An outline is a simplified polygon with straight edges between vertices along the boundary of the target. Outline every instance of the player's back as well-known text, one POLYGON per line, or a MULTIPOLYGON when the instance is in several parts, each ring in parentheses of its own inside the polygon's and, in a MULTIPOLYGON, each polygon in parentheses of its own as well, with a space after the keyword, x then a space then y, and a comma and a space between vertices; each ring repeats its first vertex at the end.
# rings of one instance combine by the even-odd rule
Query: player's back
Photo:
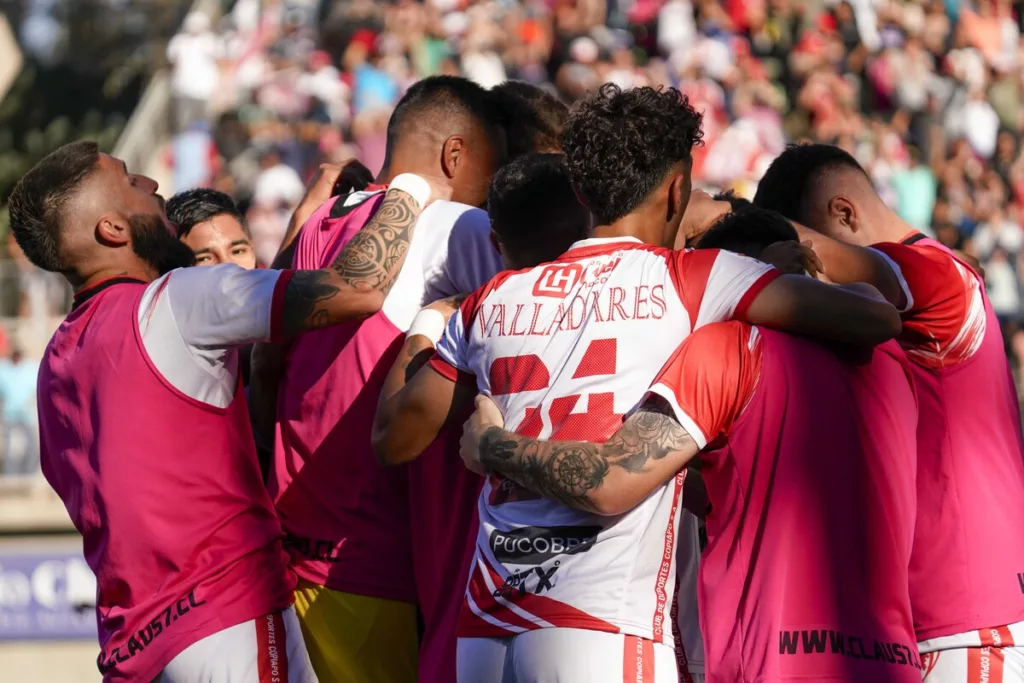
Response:
POLYGON ((917 235, 903 244, 875 245, 899 265, 912 299, 900 340, 911 362, 921 406, 919 429, 918 519, 910 580, 915 622, 922 652, 983 644, 978 631, 1013 625, 1009 632, 1024 638, 1024 585, 1020 574, 1024 565, 1024 515, 1019 512, 1024 490, 1024 457, 1019 404, 1006 356, 1000 326, 986 294, 983 279, 939 242, 917 235))
POLYGON ((917 407, 907 359, 894 341, 850 356, 803 338, 732 322, 703 329, 689 338, 663 375, 652 391, 680 406, 673 412, 696 425, 701 438, 723 444, 702 453, 702 474, 713 508, 707 520, 708 542, 700 567, 699 596, 709 682, 797 680, 907 682, 921 680, 911 617, 908 574, 916 511, 916 439, 917 407))
MULTIPOLYGON (((466 300, 449 327, 432 365, 441 373, 471 373, 481 391, 491 395, 502 409, 508 427, 520 434, 548 439, 603 441, 613 434, 681 340, 695 327, 731 317, 777 274, 770 267, 750 259, 715 250, 680 252, 648 246, 628 238, 579 241, 557 261, 524 271, 503 273, 466 300)), ((554 626, 627 633, 660 642, 672 640, 666 624, 674 581, 673 559, 682 474, 630 512, 617 517, 599 517, 541 498, 495 475, 486 482, 479 506, 481 527, 459 636, 495 636, 554 626)), ((558 476, 573 478, 583 487, 594 474, 585 462, 569 460, 559 464, 558 476)))

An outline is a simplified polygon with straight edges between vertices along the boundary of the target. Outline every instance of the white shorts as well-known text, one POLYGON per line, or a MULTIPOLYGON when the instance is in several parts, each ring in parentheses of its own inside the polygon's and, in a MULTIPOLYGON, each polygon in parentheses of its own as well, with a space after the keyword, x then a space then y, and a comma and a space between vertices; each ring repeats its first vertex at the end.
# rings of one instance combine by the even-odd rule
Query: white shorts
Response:
POLYGON ((923 667, 923 680, 927 683, 1024 683, 1024 647, 968 647, 935 651, 921 656, 923 667))
POLYGON ((569 628, 544 628, 505 638, 459 638, 457 652, 457 675, 459 683, 679 683, 674 651, 670 646, 632 636, 569 628))
POLYGON ((192 644, 173 659, 153 683, 317 683, 305 646, 297 617, 292 606, 284 611, 264 616, 220 631, 192 644))

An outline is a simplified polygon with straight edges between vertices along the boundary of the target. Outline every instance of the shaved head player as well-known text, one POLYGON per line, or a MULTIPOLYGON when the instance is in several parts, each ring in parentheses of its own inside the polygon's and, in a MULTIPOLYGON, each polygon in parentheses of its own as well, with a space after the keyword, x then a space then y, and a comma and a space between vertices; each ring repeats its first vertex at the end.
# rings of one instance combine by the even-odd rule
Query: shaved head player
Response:
POLYGON ((388 192, 381 210, 407 227, 390 239, 388 266, 372 267, 373 245, 381 240, 379 225, 371 223, 330 268, 318 271, 245 270, 233 264, 204 268, 178 268, 194 263, 193 251, 177 239, 153 180, 130 172, 121 161, 99 152, 95 143, 79 142, 62 147, 38 163, 20 180, 9 200, 11 228, 20 247, 37 267, 63 274, 76 290, 74 307, 48 344, 39 372, 38 399, 42 470, 84 538, 84 556, 97 578, 97 614, 101 652, 97 663, 105 680, 230 683, 258 680, 315 681, 292 607, 294 579, 288 569, 281 528, 260 478, 244 396, 238 381, 238 346, 366 317, 380 309, 385 287, 404 258, 415 217, 430 199, 430 185, 420 177, 388 192))
POLYGON ((917 526, 911 563, 910 586, 916 632, 929 683, 959 683, 981 680, 1024 682, 1024 586, 1024 454, 1019 407, 998 324, 981 277, 968 262, 939 243, 912 229, 879 198, 868 175, 846 151, 829 145, 791 146, 770 165, 758 188, 755 203, 775 210, 807 227, 800 238, 812 240, 830 278, 838 282, 861 280, 874 283, 904 313, 900 341, 910 360, 920 401, 917 526))
POLYGON ((435 202, 418 217, 408 256, 378 312, 364 321, 304 335, 289 346, 277 392, 273 469, 269 487, 284 528, 293 569, 299 576, 296 605, 315 671, 325 680, 412 683, 417 680, 417 589, 420 580, 414 562, 410 515, 410 471, 382 471, 370 448, 370 430, 376 398, 404 334, 421 307, 437 299, 474 290, 501 269, 500 258, 490 241, 487 214, 477 207, 484 204, 491 175, 506 157, 502 118, 492 94, 465 78, 435 75, 411 86, 396 106, 388 125, 387 160, 375 183, 363 191, 325 203, 311 217, 296 238, 293 266, 311 269, 333 261, 348 240, 357 240, 369 222, 397 218, 385 210, 385 190, 410 173, 435 176, 451 200, 435 202))

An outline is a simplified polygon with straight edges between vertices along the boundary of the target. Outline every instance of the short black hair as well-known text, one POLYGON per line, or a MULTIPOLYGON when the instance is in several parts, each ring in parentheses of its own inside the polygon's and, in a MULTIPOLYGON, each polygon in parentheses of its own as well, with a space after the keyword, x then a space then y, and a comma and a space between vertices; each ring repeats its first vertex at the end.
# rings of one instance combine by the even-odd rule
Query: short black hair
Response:
POLYGON ((581 101, 571 112, 561 135, 562 148, 566 155, 571 180, 580 198, 593 213, 599 224, 607 225, 635 210, 663 180, 672 166, 681 162, 690 163, 693 146, 702 143, 701 116, 677 89, 642 87, 624 91, 614 84, 606 83, 594 94, 581 101))
POLYGON ((863 168, 849 153, 836 145, 817 144, 791 144, 771 163, 758 185, 754 200, 756 206, 778 212, 790 220, 805 222, 807 217, 803 215, 804 201, 813 181, 826 171, 837 168, 847 168, 859 171, 868 177, 863 168))
POLYGON ((559 137, 569 115, 569 107, 552 94, 540 87, 522 81, 510 80, 495 86, 492 90, 499 98, 498 105, 508 107, 514 115, 506 117, 506 133, 508 144, 508 158, 513 159, 533 152, 561 152, 559 137))
POLYGON ((541 153, 525 155, 506 164, 493 176, 488 195, 488 209, 494 233, 520 267, 531 266, 558 258, 575 241, 586 238, 590 225, 589 211, 578 200, 570 182, 564 157, 560 154, 541 153))
POLYGON ((712 198, 717 201, 725 201, 729 203, 732 211, 752 206, 751 202, 743 197, 739 197, 733 190, 728 190, 717 193, 712 198))
POLYGON ((239 221, 248 236, 248 232, 243 216, 232 198, 223 192, 206 188, 197 188, 177 193, 168 200, 166 207, 167 218, 177 226, 180 238, 186 237, 196 225, 202 223, 220 215, 230 215, 239 221))
POLYGON ((398 102, 390 117, 387 130, 386 155, 389 159, 407 122, 412 120, 421 121, 434 117, 439 121, 461 116, 468 116, 475 119, 487 127, 506 125, 508 114, 502 111, 493 94, 476 83, 460 76, 440 75, 425 78, 412 85, 398 102))
POLYGON ((732 210, 713 225, 701 238, 697 244, 698 249, 716 248, 734 252, 755 258, 759 258, 764 249, 777 242, 798 240, 797 232, 790 222, 783 216, 777 212, 751 205, 732 210))
POLYGON ((98 167, 100 151, 97 143, 90 141, 77 141, 63 146, 42 159, 21 178, 10 195, 8 204, 11 230, 19 246, 29 260, 39 268, 53 272, 66 272, 70 269, 61 255, 62 231, 67 203, 75 194, 83 183, 98 167))

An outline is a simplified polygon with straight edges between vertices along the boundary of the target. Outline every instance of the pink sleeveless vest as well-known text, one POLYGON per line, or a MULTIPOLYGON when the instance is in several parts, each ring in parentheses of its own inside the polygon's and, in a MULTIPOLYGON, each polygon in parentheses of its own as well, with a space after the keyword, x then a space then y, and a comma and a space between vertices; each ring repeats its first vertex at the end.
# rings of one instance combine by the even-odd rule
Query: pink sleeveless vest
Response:
POLYGON ((101 653, 97 664, 107 680, 151 681, 181 651, 209 634, 290 606, 294 584, 282 546, 282 531, 262 482, 241 384, 230 407, 220 410, 179 393, 153 366, 143 346, 137 316, 146 283, 121 279, 107 281, 78 296, 76 305, 52 338, 39 369, 38 402, 43 474, 62 499, 76 528, 83 535, 85 556, 97 579, 97 610, 101 653))
MULTIPOLYGON (((935 370, 912 364, 920 405, 917 522, 911 568, 911 590, 918 641, 1024 621, 1024 445, 1021 434, 1021 416, 998 322, 985 294, 986 329, 982 345, 970 359, 945 370, 935 370)), ((926 238, 915 243, 951 252, 938 242, 926 238)))
POLYGON ((917 683, 922 679, 911 617, 907 572, 913 536, 916 407, 906 358, 894 342, 879 347, 861 364, 843 361, 821 344, 758 327, 763 337, 761 373, 753 396, 729 432, 726 446, 704 457, 703 475, 713 508, 707 520, 708 542, 699 571, 698 593, 709 683, 782 680, 917 683))
MULTIPOLYGON (((335 590, 415 603, 409 532, 408 484, 406 468, 382 469, 371 448, 371 429, 382 384, 400 349, 404 334, 380 312, 364 321, 306 333, 295 340, 289 353, 288 366, 279 390, 274 471, 271 478, 271 491, 287 535, 286 546, 291 554, 293 569, 304 579, 335 590)), ((317 212, 301 231, 293 265, 296 269, 327 268, 350 238, 371 219, 385 196, 381 192, 355 206, 339 207, 337 201, 317 212)))

